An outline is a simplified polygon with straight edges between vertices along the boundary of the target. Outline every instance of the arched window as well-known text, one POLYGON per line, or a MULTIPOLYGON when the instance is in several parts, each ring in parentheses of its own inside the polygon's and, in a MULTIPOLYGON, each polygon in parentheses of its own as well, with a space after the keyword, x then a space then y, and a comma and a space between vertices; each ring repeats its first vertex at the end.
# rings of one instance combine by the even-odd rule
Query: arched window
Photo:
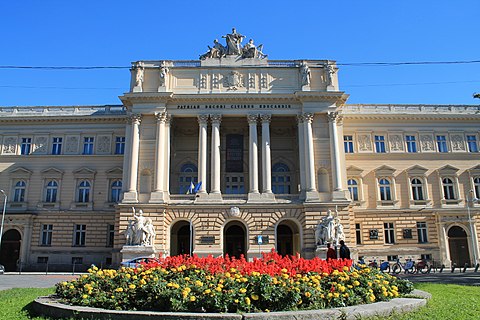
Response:
POLYGON ((26 183, 24 180, 19 180, 21 181, 16 182, 14 189, 14 193, 13 202, 23 202, 25 201, 26 183))
POLYGON ((358 182, 354 179, 348 179, 347 183, 349 192, 350 192, 351 198, 354 201, 358 201, 359 199, 358 182))
POLYGON ((474 188, 475 196, 477 199, 480 199, 480 177, 475 177, 473 180, 474 184, 474 188))
POLYGON ((110 202, 119 202, 120 200, 121 193, 122 189, 122 181, 120 180, 116 180, 111 183, 110 198, 110 202))
POLYGON ((454 183, 452 179, 450 178, 443 178, 442 181, 444 197, 445 200, 455 200, 456 198, 456 196, 454 190, 454 183))
POLYGON ((380 196, 380 200, 385 201, 391 201, 392 199, 391 188, 391 184, 389 180, 385 178, 381 178, 379 181, 379 188, 380 196))
POLYGON ((411 181, 412 199, 415 200, 424 200, 423 189, 423 184, 421 180, 417 178, 412 178, 411 181))
POLYGON ((197 175, 198 170, 196 166, 194 164, 190 163, 185 163, 181 168, 179 176, 179 194, 186 194, 189 190, 190 189, 192 184, 196 185, 198 181, 198 173, 197 175))
POLYGON ((78 197, 77 202, 82 203, 86 203, 90 201, 90 192, 91 186, 89 181, 85 180, 84 180, 80 182, 78 188, 78 197))
POLYGON ((276 163, 272 168, 272 192, 276 194, 291 194, 291 186, 290 169, 286 164, 282 163, 276 163))
POLYGON ((51 180, 46 184, 45 197, 45 202, 50 203, 55 203, 57 200, 58 185, 57 181, 53 180, 51 180))

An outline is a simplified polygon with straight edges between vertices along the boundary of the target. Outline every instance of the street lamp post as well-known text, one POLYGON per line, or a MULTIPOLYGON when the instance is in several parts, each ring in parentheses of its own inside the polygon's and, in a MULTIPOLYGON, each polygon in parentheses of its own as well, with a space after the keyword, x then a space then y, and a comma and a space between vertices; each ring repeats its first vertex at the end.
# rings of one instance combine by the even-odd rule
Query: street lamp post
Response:
POLYGON ((0 188, 0 193, 2 193, 4 197, 4 202, 3 206, 2 217, 0 227, 0 248, 1 250, 1 245, 3 234, 3 230, 5 214, 7 201, 7 195, 4 190, 1 190, 0 188))
POLYGON ((474 190, 470 190, 469 193, 469 197, 467 194, 467 207, 468 219, 470 230, 471 236, 472 248, 474 259, 474 267, 476 266, 478 262, 477 257, 477 251, 476 240, 474 236, 474 233, 473 222, 471 218, 470 206, 471 202, 472 204, 478 202, 479 198, 478 200, 474 195, 474 190))

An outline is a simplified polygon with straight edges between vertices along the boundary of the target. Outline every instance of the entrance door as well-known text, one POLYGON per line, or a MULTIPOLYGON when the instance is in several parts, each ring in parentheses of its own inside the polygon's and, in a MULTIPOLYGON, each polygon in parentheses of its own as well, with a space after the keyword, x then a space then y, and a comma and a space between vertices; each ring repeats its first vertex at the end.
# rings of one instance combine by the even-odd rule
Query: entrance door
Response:
POLYGON ((293 237, 293 232, 291 228, 287 225, 285 224, 280 224, 277 228, 277 251, 280 255, 284 256, 288 255, 292 255, 294 254, 293 249, 294 242, 293 237))
POLYGON ((470 264, 470 259, 468 241, 467 235, 464 229, 458 226, 454 226, 448 231, 450 256, 452 263, 454 263, 458 266, 464 267, 465 263, 470 264))
POLYGON ((246 244, 245 229, 240 223, 236 222, 230 222, 224 229, 224 255, 228 254, 230 257, 234 257, 238 259, 242 255, 246 256, 246 250, 245 252, 246 244))
POLYGON ((5 232, 2 238, 0 253, 0 264, 3 264, 5 268, 5 271, 17 271, 17 261, 19 260, 20 252, 21 239, 21 235, 16 229, 12 229, 5 232))
POLYGON ((171 242, 170 255, 174 256, 177 255, 190 254, 191 237, 190 232, 190 225, 188 221, 179 221, 172 227, 171 232, 171 242))

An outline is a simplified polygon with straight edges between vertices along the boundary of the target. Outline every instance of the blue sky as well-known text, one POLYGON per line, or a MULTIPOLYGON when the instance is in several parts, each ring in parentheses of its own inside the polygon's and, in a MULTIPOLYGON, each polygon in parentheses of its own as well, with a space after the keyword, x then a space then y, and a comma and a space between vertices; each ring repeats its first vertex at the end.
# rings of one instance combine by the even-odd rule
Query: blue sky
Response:
MULTIPOLYGON (((2 42, 0 49, 0 66, 130 66, 130 62, 145 59, 197 59, 214 40, 229 32, 232 27, 258 44, 264 43, 264 52, 272 59, 330 59, 342 63, 365 62, 454 61, 480 60, 480 0, 448 0, 360 1, 356 0, 316 1, 130 1, 91 0, 75 1, 20 1, 7 0, 0 3, 0 26, 2 42)), ((480 100, 472 98, 472 92, 480 92, 480 63, 466 64, 430 65, 375 67, 371 66, 342 66, 339 72, 340 88, 350 95, 349 103, 477 104, 480 100)), ((118 96, 127 91, 129 83, 128 69, 112 70, 34 70, 0 69, 0 106, 31 105, 57 105, 120 104, 118 96)))

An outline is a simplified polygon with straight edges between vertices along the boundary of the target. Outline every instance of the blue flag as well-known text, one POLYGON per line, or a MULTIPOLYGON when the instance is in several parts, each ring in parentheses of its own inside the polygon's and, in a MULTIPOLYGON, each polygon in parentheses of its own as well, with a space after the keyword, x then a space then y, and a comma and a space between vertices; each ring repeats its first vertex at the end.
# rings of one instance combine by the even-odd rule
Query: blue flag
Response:
POLYGON ((190 194, 194 193, 195 185, 194 186, 193 182, 191 182, 189 187, 186 193, 186 194, 190 194))
POLYGON ((193 193, 197 193, 199 190, 202 184, 202 183, 201 181, 197 183, 193 190, 193 193))

